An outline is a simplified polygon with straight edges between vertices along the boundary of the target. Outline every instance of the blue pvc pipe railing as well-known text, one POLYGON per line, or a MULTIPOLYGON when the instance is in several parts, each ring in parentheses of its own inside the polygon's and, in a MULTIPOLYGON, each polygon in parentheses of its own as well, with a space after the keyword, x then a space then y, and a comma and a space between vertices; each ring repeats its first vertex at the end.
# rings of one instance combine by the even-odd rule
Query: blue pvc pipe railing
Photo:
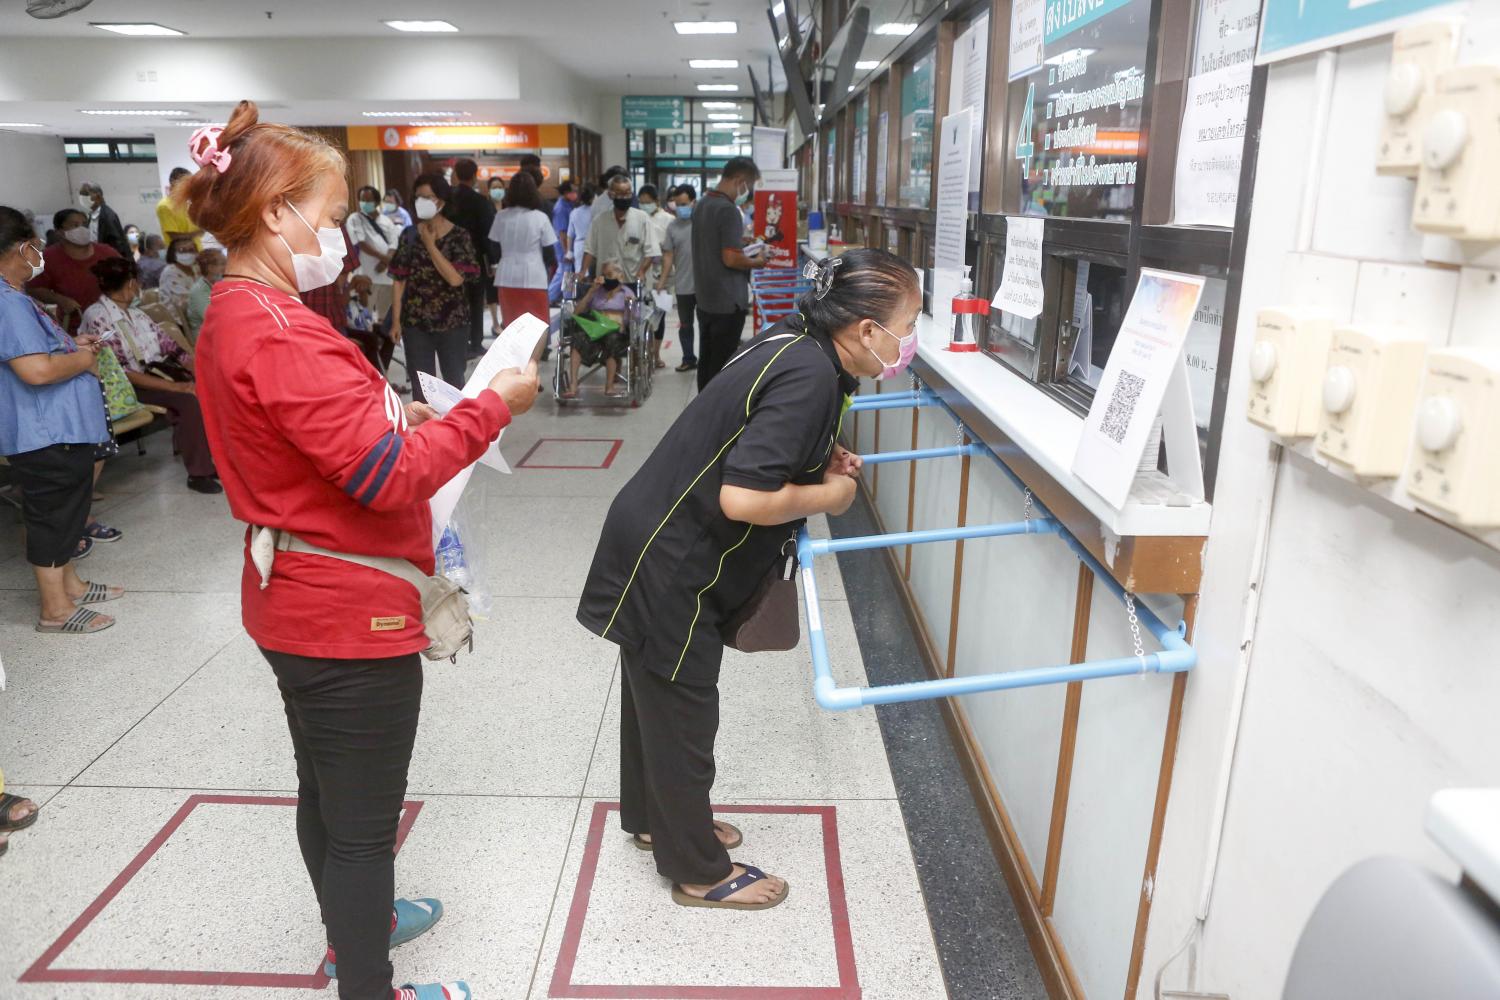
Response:
MULTIPOLYGON (((1147 673, 1172 673, 1190 670, 1197 664, 1196 652, 1185 640, 1185 624, 1172 628, 1141 602, 1136 604, 1137 619, 1162 647, 1160 651, 1125 657, 968 676, 934 679, 872 687, 840 687, 832 676, 813 562, 818 555, 918 544, 1029 534, 1056 534, 1118 599, 1125 601, 1125 589, 1065 527, 1034 497, 1032 503, 1036 516, 1020 522, 923 530, 839 539, 812 539, 804 525, 798 536, 798 552, 811 657, 815 700, 824 710, 841 711, 869 705, 888 704, 1147 673)), ((1020 489, 1027 489, 1019 477, 984 444, 973 442, 961 446, 865 456, 865 464, 984 454, 1020 489)), ((888 399, 891 406, 939 406, 962 425, 955 414, 929 390, 923 389, 888 399)))
POLYGON ((847 412, 853 413, 892 409, 932 407, 941 405, 940 399, 929 390, 923 389, 910 392, 886 393, 858 397, 852 402, 847 412))

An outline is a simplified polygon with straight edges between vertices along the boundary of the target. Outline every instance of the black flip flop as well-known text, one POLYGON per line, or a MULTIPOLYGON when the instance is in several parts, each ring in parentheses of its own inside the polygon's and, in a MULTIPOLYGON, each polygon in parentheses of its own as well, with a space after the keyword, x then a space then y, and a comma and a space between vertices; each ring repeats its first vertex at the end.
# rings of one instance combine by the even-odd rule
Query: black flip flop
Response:
POLYGON ((12 823, 8 818, 13 807, 18 804, 29 800, 22 796, 13 795, 8 793, 0 793, 0 833, 9 833, 25 829, 35 823, 39 815, 40 807, 38 807, 22 820, 12 823))

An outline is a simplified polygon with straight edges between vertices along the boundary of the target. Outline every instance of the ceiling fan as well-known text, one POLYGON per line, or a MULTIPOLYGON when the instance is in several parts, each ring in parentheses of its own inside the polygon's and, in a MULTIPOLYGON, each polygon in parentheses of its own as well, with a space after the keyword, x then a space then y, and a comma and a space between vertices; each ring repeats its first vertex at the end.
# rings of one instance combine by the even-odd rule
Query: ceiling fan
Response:
POLYGON ((93 0, 27 0, 26 10, 30 16, 40 19, 55 19, 80 10, 90 5, 93 0))

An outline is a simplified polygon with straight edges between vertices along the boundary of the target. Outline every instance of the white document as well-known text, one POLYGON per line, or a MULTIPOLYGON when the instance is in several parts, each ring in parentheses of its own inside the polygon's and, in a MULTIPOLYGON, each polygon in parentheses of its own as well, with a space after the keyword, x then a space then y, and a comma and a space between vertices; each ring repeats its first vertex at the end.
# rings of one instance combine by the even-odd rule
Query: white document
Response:
POLYGON ((669 311, 674 308, 675 302, 672 293, 665 289, 654 290, 654 299, 656 307, 664 311, 669 311))
POLYGON ((989 33, 989 16, 987 12, 978 18, 954 41, 950 82, 949 108, 953 113, 963 109, 972 110, 971 121, 970 169, 968 180, 969 209, 977 212, 979 208, 979 186, 981 174, 982 134, 989 33))
POLYGON ((1011 27, 1009 37, 1008 81, 1013 81, 1038 69, 1043 63, 1045 0, 1013 0, 1011 8, 1011 27))
POLYGON ((1001 285, 992 302, 995 307, 1026 319, 1032 319, 1039 315, 1043 307, 1044 291, 1042 280, 1042 251, 1045 219, 1030 217, 1007 217, 1006 234, 1007 246, 1001 285))
POLYGON ((752 156, 757 166, 763 171, 770 169, 782 169, 785 165, 785 141, 786 131, 783 129, 759 126, 753 126, 752 131, 752 156))
POLYGON ((1208 225, 1234 227, 1251 80, 1252 63, 1245 63, 1191 77, 1187 82, 1173 190, 1173 223, 1183 225, 1208 225))
POLYGON ((952 301, 962 277, 965 260, 965 247, 971 160, 973 110, 966 109, 942 119, 939 146, 934 252, 932 312, 937 328, 946 331, 950 326, 952 301))
POLYGON ((451 385, 431 373, 418 371, 417 375, 419 385, 426 400, 441 416, 445 416, 454 406, 464 398, 461 390, 451 385))
POLYGON ((1123 509, 1142 461, 1170 382, 1179 377, 1185 339, 1203 289, 1204 277, 1142 268, 1136 288, 1088 414, 1073 463, 1073 471, 1116 509, 1123 509))

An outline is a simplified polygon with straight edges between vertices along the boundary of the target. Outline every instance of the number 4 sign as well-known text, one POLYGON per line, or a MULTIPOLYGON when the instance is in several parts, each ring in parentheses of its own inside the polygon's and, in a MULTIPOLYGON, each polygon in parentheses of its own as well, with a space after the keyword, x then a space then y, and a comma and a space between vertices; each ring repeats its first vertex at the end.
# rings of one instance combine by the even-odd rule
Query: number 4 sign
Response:
POLYGON ((1179 491, 1198 501, 1203 497, 1203 481, 1189 386, 1183 360, 1184 343, 1204 285, 1204 277, 1142 268, 1135 291, 1090 408, 1074 460, 1073 471, 1117 510, 1124 508, 1140 467, 1155 468, 1154 456, 1143 462, 1143 452, 1154 439, 1153 428, 1159 412, 1162 416, 1169 471, 1179 491))

